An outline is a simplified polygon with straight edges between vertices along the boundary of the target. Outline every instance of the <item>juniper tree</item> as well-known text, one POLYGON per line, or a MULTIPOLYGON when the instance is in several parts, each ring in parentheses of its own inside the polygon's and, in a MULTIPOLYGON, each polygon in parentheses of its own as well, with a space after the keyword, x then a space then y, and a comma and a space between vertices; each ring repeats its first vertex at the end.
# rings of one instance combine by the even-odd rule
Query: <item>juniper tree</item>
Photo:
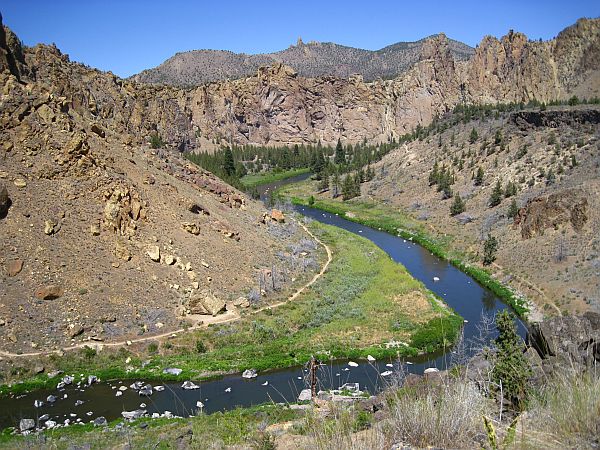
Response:
POLYGON ((480 186, 483 184, 484 172, 482 168, 480 167, 479 166, 476 174, 474 178, 474 182, 475 186, 480 186))
POLYGON ((526 404, 528 393, 528 380, 532 373, 530 365, 524 355, 525 346, 517 332, 514 320, 514 315, 507 310, 503 310, 497 317, 496 324, 498 331, 498 336, 495 340, 496 352, 493 358, 492 380, 494 381, 494 391, 498 394, 502 393, 502 398, 506 400, 518 411, 522 410, 526 404))
POLYGON ((459 194, 460 193, 456 193, 454 197, 454 200, 450 208, 450 214, 451 216, 455 216, 465 211, 466 207, 465 201, 463 200, 459 194))
POLYGON ((488 233, 488 236, 484 242, 484 246, 483 265, 491 265, 496 258, 496 254, 498 247, 498 241, 495 237, 488 233))
POLYGON ((490 196, 489 203, 490 207, 494 207, 500 204, 502 199, 502 194, 503 194, 501 185, 499 180, 498 180, 490 196))
POLYGON ((509 206, 508 210, 507 215, 509 218, 514 219, 518 214, 518 208, 516 200, 513 198, 510 205, 509 206))
POLYGON ((475 128, 473 127, 470 133, 469 140, 470 144, 472 144, 476 142, 478 138, 478 134, 475 128))

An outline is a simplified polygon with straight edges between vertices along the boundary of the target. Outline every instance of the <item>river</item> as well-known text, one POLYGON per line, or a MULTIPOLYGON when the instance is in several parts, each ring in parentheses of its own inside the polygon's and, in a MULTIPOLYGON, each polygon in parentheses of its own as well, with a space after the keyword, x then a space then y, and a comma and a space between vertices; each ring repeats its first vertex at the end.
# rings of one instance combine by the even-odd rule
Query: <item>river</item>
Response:
MULTIPOLYGON (((86 423, 101 415, 110 421, 121 416, 121 412, 142 408, 149 414, 169 411, 175 415, 188 416, 198 412, 197 402, 203 402, 202 412, 208 413, 270 402, 295 402, 301 390, 306 387, 306 370, 302 367, 293 367, 288 369, 265 372, 250 380, 243 379, 239 374, 226 376, 216 380, 196 383, 200 389, 184 390, 179 383, 149 382, 154 386, 165 386, 164 390, 147 397, 138 395, 131 387, 116 396, 120 386, 128 386, 136 380, 110 381, 95 383, 88 387, 78 373, 74 383, 62 389, 40 390, 16 397, 0 398, 0 428, 16 426, 21 418, 38 418, 46 414, 55 422, 86 423), (46 401, 50 394, 58 398, 53 404, 46 401), (41 407, 34 407, 35 400, 44 402, 41 407)), ((508 308, 501 300, 470 277, 418 245, 405 239, 346 220, 340 217, 311 208, 297 207, 298 212, 320 222, 340 227, 370 240, 386 252, 395 261, 404 265, 413 276, 446 301, 446 303, 465 319, 464 334, 466 342, 478 337, 482 313, 490 316, 508 308)), ((375 393, 394 376, 380 377, 383 372, 400 370, 398 361, 384 361, 368 362, 360 359, 358 367, 349 366, 347 361, 331 362, 319 369, 318 376, 321 389, 336 388, 347 382, 359 382, 361 387, 375 393)), ((447 368, 451 361, 451 355, 442 353, 403 360, 402 370, 421 374, 427 367, 447 368)), ((306 179, 310 174, 304 174, 258 187, 261 198, 266 201, 271 192, 282 185, 306 179)), ((523 337, 527 329, 519 322, 519 332, 523 337)))

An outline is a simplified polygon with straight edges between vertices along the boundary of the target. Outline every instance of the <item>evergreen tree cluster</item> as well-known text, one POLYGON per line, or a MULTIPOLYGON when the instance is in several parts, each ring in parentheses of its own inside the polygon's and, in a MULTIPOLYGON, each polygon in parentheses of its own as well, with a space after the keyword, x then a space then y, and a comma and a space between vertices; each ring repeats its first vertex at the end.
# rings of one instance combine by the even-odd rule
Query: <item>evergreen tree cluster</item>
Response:
POLYGON ((451 187, 455 181, 455 177, 452 171, 444 165, 440 169, 438 162, 436 161, 429 176, 429 182, 430 186, 437 185, 437 191, 443 193, 443 199, 452 198, 452 191, 451 187))

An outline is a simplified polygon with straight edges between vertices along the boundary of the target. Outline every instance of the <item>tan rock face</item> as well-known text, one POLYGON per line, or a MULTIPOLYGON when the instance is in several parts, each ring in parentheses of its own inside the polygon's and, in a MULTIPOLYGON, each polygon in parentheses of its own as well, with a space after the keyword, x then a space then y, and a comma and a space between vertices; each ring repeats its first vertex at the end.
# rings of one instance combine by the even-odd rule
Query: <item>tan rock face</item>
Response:
POLYGON ((572 189, 554 193, 548 196, 542 196, 529 200, 525 206, 521 208, 514 222, 515 226, 520 226, 522 237, 526 239, 530 238, 536 235, 543 234, 545 229, 550 228, 557 229, 562 223, 570 223, 575 231, 580 231, 584 226, 588 220, 588 200, 586 195, 583 191, 576 189, 572 189))
POLYGON ((211 292, 207 290, 204 290, 190 299, 188 303, 188 309, 191 314, 211 315, 215 316, 226 308, 226 302, 218 298, 211 292))
MULTIPOLYGON (((95 74, 93 84, 88 82, 89 75, 81 70, 73 70, 65 76, 71 86, 59 86, 59 90, 68 90, 73 85, 87 86, 64 100, 64 106, 100 127, 98 118, 103 118, 112 131, 129 136, 134 142, 158 129, 163 140, 182 149, 196 147, 200 137, 204 142, 223 138, 241 144, 275 145, 316 142, 335 144, 338 138, 350 144, 364 140, 386 141, 410 131, 418 124, 426 125, 436 116, 446 112, 462 102, 526 102, 534 98, 541 101, 567 98, 573 93, 590 97, 598 94, 600 59, 597 54, 600 43, 600 19, 582 19, 552 40, 544 42, 529 41, 523 34, 512 32, 500 39, 485 37, 470 60, 456 60, 448 39, 442 34, 423 42, 416 63, 394 80, 364 82, 361 77, 339 78, 332 77, 304 78, 280 63, 260 68, 254 76, 233 81, 215 82, 189 90, 163 86, 143 85, 117 79, 110 74, 95 74)), ((27 62, 36 70, 39 79, 57 79, 51 68, 62 62, 63 57, 55 48, 39 46, 26 52, 27 62)), ((90 164, 86 140, 76 133, 64 152, 90 164)), ((17 117, 28 115, 34 106, 23 103, 14 107, 24 109, 17 117)), ((44 107, 41 113, 45 120, 63 120, 52 118, 49 109, 44 107)), ((101 130, 93 128, 91 132, 101 137, 101 130)))

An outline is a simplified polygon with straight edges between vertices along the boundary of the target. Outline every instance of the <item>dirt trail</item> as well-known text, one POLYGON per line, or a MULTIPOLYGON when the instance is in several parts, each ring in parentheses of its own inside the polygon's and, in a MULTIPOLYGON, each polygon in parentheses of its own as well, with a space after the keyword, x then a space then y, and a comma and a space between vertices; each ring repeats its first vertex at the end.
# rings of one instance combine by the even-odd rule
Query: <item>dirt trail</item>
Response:
MULTIPOLYGON (((242 317, 237 312, 227 311, 226 313, 213 317, 197 316, 198 322, 190 327, 173 330, 156 335, 157 334, 134 339, 130 339, 114 342, 95 342, 89 341, 66 347, 59 349, 44 351, 24 353, 19 354, 6 351, 0 350, 0 357, 17 358, 30 357, 48 355, 61 350, 68 351, 80 349, 86 346, 99 349, 107 347, 117 347, 154 340, 159 340, 180 333, 192 331, 206 327, 211 324, 221 324, 236 321, 242 317)), ((330 247, 314 235, 304 224, 300 223, 305 232, 311 236, 314 240, 326 250, 327 256, 327 260, 323 265, 320 271, 307 283, 298 289, 285 300, 269 305, 260 308, 251 312, 251 314, 256 314, 267 309, 276 308, 296 299, 302 293, 319 279, 324 274, 332 260, 333 255, 330 247)))

